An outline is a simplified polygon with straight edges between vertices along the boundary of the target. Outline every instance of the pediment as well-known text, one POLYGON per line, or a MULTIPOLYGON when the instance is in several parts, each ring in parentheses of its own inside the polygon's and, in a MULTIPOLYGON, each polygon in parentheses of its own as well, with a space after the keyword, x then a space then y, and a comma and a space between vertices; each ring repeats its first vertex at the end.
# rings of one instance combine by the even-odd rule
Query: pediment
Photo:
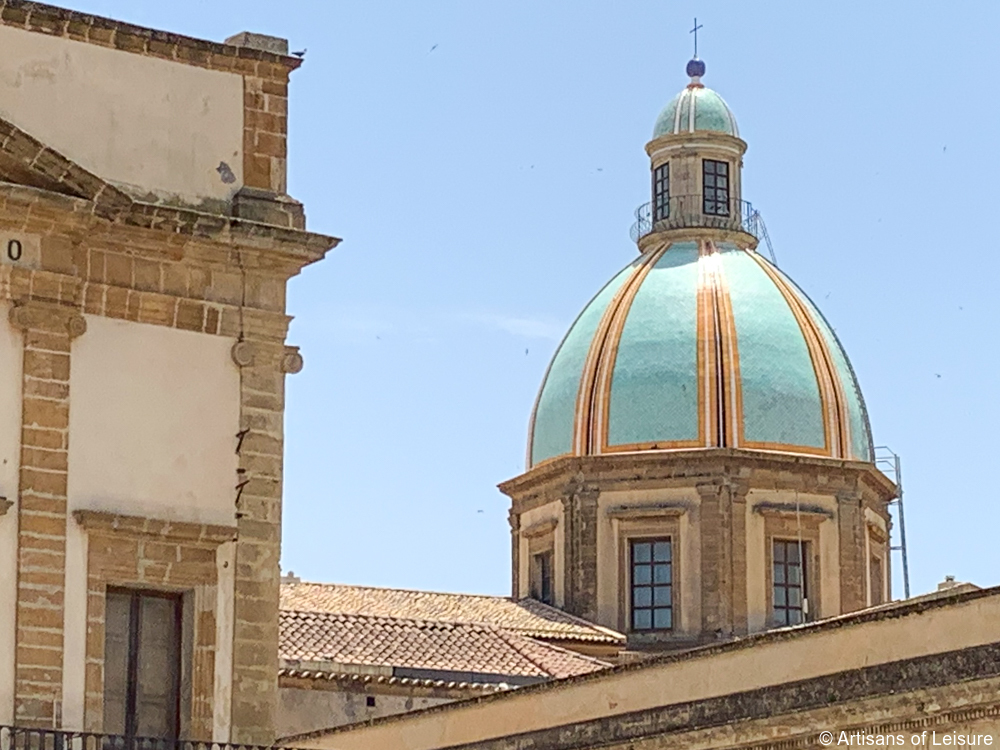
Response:
POLYGON ((95 213, 109 218, 132 206, 132 200, 123 192, 61 154, 8 121, 0 117, 0 181, 31 187, 93 202, 95 213))

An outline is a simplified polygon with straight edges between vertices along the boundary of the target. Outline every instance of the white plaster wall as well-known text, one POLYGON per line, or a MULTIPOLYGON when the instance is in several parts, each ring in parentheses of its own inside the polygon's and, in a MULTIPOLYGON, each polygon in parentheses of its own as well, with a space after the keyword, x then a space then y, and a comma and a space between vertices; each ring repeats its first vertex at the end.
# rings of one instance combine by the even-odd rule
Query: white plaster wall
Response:
POLYGON ((234 495, 237 463, 235 434, 239 428, 239 372, 230 355, 233 339, 95 316, 87 316, 88 330, 72 344, 68 495, 70 511, 81 508, 171 520, 231 525, 235 523, 234 495))
MULTIPOLYGON (((679 614, 677 633, 696 633, 700 629, 701 613, 700 572, 701 568, 699 515, 700 499, 696 490, 687 488, 667 488, 647 490, 628 490, 603 492, 598 499, 598 521, 597 544, 598 566, 597 579, 598 623, 618 631, 622 626, 624 614, 621 610, 622 595, 621 590, 624 578, 623 561, 624 551, 621 546, 620 520, 608 517, 608 510, 615 506, 626 505, 633 506, 675 503, 685 505, 689 509, 677 518, 679 537, 676 543, 676 561, 679 574, 675 583, 676 606, 679 614)), ((672 524, 674 519, 662 519, 672 524)), ((655 524, 656 520, 650 519, 649 524, 655 524)))
MULTIPOLYGON (((16 502, 18 491, 21 409, 22 355, 22 335, 8 323, 9 303, 0 302, 0 496, 16 502)), ((16 598, 17 524, 17 505, 0 517, 0 605, 0 658, 0 725, 13 723, 15 636, 14 602, 16 598)))
POLYGON ((201 197, 226 199, 242 185, 243 81, 239 74, 214 71, 9 27, 0 27, 0 116, 102 178, 151 191, 182 196, 193 202, 201 197), (221 161, 227 164, 237 180, 226 184, 217 170, 221 161))

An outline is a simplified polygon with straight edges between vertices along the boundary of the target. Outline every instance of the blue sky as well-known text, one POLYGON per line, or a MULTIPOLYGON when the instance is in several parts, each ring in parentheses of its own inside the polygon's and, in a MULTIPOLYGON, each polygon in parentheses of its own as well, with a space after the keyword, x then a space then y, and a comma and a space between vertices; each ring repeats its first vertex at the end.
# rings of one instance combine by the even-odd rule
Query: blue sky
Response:
POLYGON ((289 191, 305 203, 311 229, 345 239, 329 257, 290 282, 291 343, 301 345, 307 366, 287 384, 284 566, 311 580, 503 594, 510 590, 507 502, 494 485, 523 471, 528 416, 545 368, 563 332, 589 297, 636 253, 627 236, 634 208, 648 199, 648 162, 643 149, 660 108, 684 85, 693 15, 703 24, 698 50, 709 68, 704 82, 727 98, 748 144, 743 195, 762 210, 781 265, 819 304, 847 348, 866 396, 876 440, 902 455, 913 592, 932 589, 947 573, 983 585, 1000 584, 997 493, 990 480, 1000 420, 998 339, 1000 266, 993 226, 1000 205, 999 4, 733 2, 328 2, 72 0, 73 8, 217 41, 243 29, 289 37, 293 49, 308 48, 304 66, 292 76, 289 191))

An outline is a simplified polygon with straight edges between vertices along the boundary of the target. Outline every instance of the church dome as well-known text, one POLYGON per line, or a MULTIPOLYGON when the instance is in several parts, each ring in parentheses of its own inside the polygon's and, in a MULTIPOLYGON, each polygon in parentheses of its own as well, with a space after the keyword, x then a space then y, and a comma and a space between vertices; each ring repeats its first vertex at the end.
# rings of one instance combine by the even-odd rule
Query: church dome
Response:
POLYGON ((695 59, 688 63, 687 71, 692 80, 661 112, 654 127, 653 139, 665 135, 705 131, 719 132, 739 138, 736 120, 731 110, 719 94, 703 85, 699 80, 705 71, 705 65, 702 61, 695 59))
POLYGON ((561 456, 722 447, 813 455, 871 462, 872 446, 866 411, 854 373, 835 333, 809 298, 784 274, 754 250, 721 240, 690 239, 654 244, 618 274, 585 307, 561 343, 547 371, 531 418, 528 467, 561 456))

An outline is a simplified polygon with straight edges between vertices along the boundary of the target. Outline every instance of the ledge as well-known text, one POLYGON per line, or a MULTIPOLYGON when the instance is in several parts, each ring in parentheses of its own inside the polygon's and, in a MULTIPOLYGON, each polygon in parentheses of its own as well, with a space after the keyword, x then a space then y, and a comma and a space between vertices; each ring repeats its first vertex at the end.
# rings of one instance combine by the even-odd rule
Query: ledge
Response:
POLYGON ((237 527, 173 521, 112 513, 101 511, 80 509, 73 511, 73 516, 79 525, 89 532, 124 534, 128 535, 156 537, 178 541, 199 542, 216 545, 235 540, 237 535, 237 527))
POLYGON ((655 503, 651 504, 618 505, 610 507, 605 514, 610 518, 617 519, 662 518, 676 518, 688 512, 689 506, 684 503, 655 503))
POLYGON ((834 519, 836 514, 819 506, 804 504, 769 502, 757 503, 753 508, 753 512, 763 515, 768 515, 786 517, 804 516, 819 517, 826 519, 834 519))
POLYGON ((521 535, 526 538, 531 538, 543 536, 555 530, 559 523, 558 519, 550 518, 533 524, 522 530, 521 535))

